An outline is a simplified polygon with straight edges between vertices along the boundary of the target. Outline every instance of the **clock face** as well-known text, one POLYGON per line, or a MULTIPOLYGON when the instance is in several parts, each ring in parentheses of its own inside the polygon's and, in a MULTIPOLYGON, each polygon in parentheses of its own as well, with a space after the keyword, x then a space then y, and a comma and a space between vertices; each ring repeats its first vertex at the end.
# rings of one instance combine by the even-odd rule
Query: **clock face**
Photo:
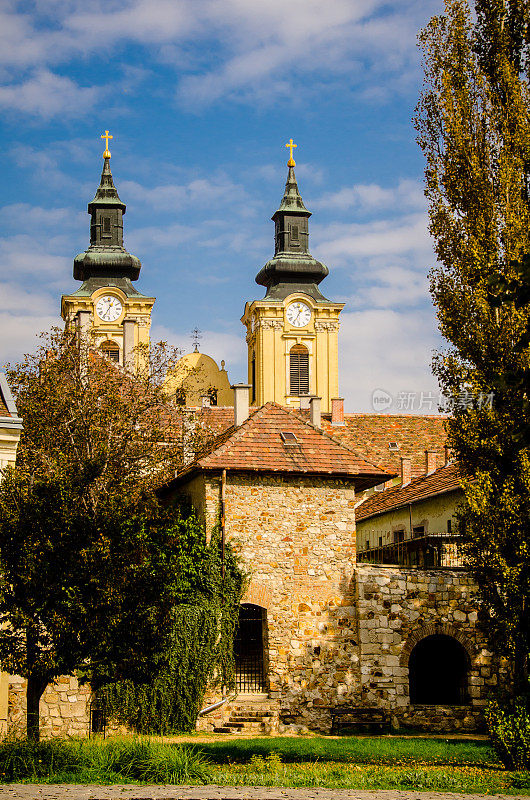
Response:
POLYGON ((121 302, 117 297, 110 295, 106 295, 99 298, 96 304, 96 313, 101 320, 108 322, 112 322, 118 319, 122 313, 123 307, 121 302))
POLYGON ((301 302, 295 302, 288 306, 286 314, 288 322, 295 327, 304 327, 309 323, 311 316, 311 309, 305 304, 301 302))

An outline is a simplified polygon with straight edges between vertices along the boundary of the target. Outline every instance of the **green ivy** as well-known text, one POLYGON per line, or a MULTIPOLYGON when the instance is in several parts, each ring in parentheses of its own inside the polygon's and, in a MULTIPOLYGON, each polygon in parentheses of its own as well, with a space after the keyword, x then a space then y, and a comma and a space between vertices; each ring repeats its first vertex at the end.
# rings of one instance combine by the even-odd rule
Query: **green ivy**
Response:
POLYGON ((139 733, 169 734, 193 729, 208 685, 232 686, 234 678, 233 642, 238 622, 239 607, 244 588, 245 579, 229 543, 225 543, 224 562, 224 575, 220 531, 215 529, 208 544, 204 530, 193 514, 180 521, 177 560, 177 591, 170 648, 156 679, 151 684, 135 684, 130 681, 121 681, 105 685, 97 691, 96 697, 104 706, 108 717, 139 733))

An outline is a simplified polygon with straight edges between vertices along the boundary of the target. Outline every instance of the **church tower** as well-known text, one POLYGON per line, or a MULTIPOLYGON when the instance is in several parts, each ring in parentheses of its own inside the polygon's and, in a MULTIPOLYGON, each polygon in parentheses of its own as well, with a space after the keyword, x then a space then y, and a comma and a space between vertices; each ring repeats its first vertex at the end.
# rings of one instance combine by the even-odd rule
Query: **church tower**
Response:
POLYGON ((285 406, 299 407, 302 397, 312 395, 322 397, 322 411, 331 412, 331 399, 338 396, 338 345, 339 315, 345 304, 332 302, 321 293, 319 286, 330 270, 309 253, 308 245, 310 213, 306 208, 300 195, 294 171, 295 162, 292 156, 292 149, 297 146, 292 140, 285 146, 290 148, 287 180, 282 201, 272 218, 275 224, 275 254, 260 271, 255 282, 266 287, 265 299, 247 302, 241 321, 247 328, 248 360, 248 373, 253 402, 259 406, 271 400, 285 406))
POLYGON ((91 218, 90 229, 90 247, 74 258, 73 277, 83 283, 77 291, 70 295, 62 295, 61 314, 69 330, 77 329, 80 335, 90 337, 93 345, 101 350, 110 358, 130 369, 139 369, 142 354, 134 349, 149 344, 150 317, 155 298, 144 296, 133 287, 132 282, 138 279, 141 267, 140 260, 128 252, 123 245, 123 217, 127 207, 120 199, 114 185, 110 167, 111 154, 108 148, 108 139, 113 137, 107 132, 101 138, 106 138, 106 148, 103 154, 104 163, 100 183, 93 200, 87 207, 91 218))

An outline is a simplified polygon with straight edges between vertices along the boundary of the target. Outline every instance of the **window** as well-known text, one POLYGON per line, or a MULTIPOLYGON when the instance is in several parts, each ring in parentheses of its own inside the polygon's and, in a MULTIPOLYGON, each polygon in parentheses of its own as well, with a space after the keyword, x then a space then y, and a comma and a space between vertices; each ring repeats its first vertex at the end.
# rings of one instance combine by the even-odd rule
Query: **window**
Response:
POLYGON ((290 395, 299 396, 309 394, 309 354, 307 348, 302 345, 294 345, 290 351, 290 395))
POLYGON ((399 446, 398 442, 392 441, 394 442, 389 442, 389 448, 391 451, 395 451, 399 450, 399 446))
POLYGON ((103 234, 111 235, 111 221, 110 217, 103 217, 102 220, 102 230, 103 234))
POLYGON ((291 432, 280 432, 280 435, 284 444, 288 446, 296 446, 299 444, 298 440, 295 435, 291 432))
POLYGON ((299 226, 297 225, 291 225, 290 231, 290 235, 291 243, 298 247, 299 244, 299 226))
POLYGON ((251 375, 252 397, 252 402, 256 402, 256 361, 255 354, 253 351, 252 355, 251 366, 251 375))
POLYGON ((412 530, 414 539, 415 537, 421 537, 425 535, 425 526, 423 525, 417 525, 419 526, 414 526, 412 530))
POLYGON ((447 533, 452 533, 452 519, 448 519, 450 520, 447 520, 447 533))
POLYGON ((394 531, 393 535, 393 539, 395 543, 405 542, 404 541, 405 536, 405 532, 404 530, 400 530, 398 531, 394 531))
POLYGON ((371 541, 367 540, 365 542, 365 550, 369 550, 370 548, 370 542, 371 541))
POLYGON ((120 352, 118 344, 111 340, 106 340, 100 347, 100 349, 106 357, 113 361, 118 362, 120 361, 120 352))
POLYGON ((381 547, 383 546, 383 538, 384 537, 380 536, 378 538, 378 546, 381 547))

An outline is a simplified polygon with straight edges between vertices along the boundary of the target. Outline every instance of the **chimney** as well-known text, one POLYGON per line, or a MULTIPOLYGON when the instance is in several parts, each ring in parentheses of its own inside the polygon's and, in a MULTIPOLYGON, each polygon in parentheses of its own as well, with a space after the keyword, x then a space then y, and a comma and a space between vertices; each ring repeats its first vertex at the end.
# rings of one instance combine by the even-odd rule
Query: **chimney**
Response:
POLYGON ((313 396, 309 395, 304 395, 300 397, 300 410, 308 411, 310 408, 310 402, 313 396))
POLYGON ((411 459, 401 457, 401 485, 403 486, 409 484, 411 480, 411 459))
POLYGON ((449 446, 446 444, 444 447, 444 466, 446 466, 450 463, 451 459, 451 454, 449 446))
POLYGON ((318 428, 321 428, 321 398, 316 396, 312 396, 309 401, 310 419, 311 424, 318 428))
POLYGON ((249 418, 249 395, 250 385, 246 384, 235 384, 231 386, 234 392, 234 423, 237 428, 249 418))
POLYGON ((204 408, 209 408, 211 405, 211 399, 210 395, 204 394, 206 395, 201 395, 201 407, 204 408))
POLYGON ((437 458, 436 451, 427 449, 425 452, 425 474, 428 475, 432 473, 436 470, 437 464, 437 458))
POLYGON ((344 398, 332 398, 331 401, 332 406, 331 413, 331 424, 335 426, 344 426, 344 398))

